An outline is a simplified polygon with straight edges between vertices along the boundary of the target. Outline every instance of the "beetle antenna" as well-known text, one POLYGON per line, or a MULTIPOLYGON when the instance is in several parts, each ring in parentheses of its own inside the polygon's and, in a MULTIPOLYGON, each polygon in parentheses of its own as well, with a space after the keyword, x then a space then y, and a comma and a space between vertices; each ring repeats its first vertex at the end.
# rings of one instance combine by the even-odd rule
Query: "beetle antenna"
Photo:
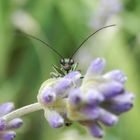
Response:
POLYGON ((70 58, 72 58, 74 55, 81 47, 88 39, 98 32, 104 29, 109 27, 116 26, 114 23, 113 25, 111 25, 105 26, 97 30, 93 33, 88 36, 78 47, 73 53, 70 58))
POLYGON ((39 41, 44 44, 44 45, 48 47, 59 56, 62 58, 64 58, 59 52, 46 42, 32 35, 30 35, 26 33, 21 33, 23 34, 17 34, 19 35, 26 36, 27 38, 27 36, 31 38, 39 41))

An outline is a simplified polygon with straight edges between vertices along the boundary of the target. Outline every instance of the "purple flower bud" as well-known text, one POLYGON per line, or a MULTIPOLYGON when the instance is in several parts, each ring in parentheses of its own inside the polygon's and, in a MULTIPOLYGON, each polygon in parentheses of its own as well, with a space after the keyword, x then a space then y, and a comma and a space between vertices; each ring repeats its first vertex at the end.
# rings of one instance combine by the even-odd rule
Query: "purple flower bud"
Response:
POLYGON ((89 130, 92 136, 93 135, 94 137, 101 138, 102 138, 104 134, 104 133, 100 125, 96 123, 91 124, 93 125, 89 125, 89 130))
POLYGON ((8 123, 7 128, 8 129, 13 129, 20 128, 22 126, 23 122, 20 118, 16 118, 12 120, 8 123))
POLYGON ((80 85, 81 81, 81 73, 78 71, 73 71, 69 73, 65 76, 63 77, 70 80, 76 85, 80 85))
POLYGON ((0 120, 0 131, 2 131, 6 128, 6 124, 5 120, 1 119, 0 120))
POLYGON ((113 82, 112 80, 112 82, 99 85, 99 91, 102 92, 102 93, 106 99, 109 99, 114 97, 118 95, 123 93, 124 92, 124 88, 123 85, 117 82, 113 82))
POLYGON ((115 70, 111 71, 105 74, 103 77, 109 79, 115 80, 123 84, 124 83, 126 83, 124 82, 128 79, 127 78, 122 71, 118 70, 115 70))
POLYGON ((116 114, 119 115, 124 112, 125 112, 129 110, 133 107, 133 104, 128 102, 129 103, 125 103, 113 104, 110 106, 110 111, 111 111, 116 114))
POLYGON ((14 109, 14 104, 12 102, 8 102, 6 103, 0 104, 0 116, 3 116, 10 112, 14 109))
POLYGON ((98 118, 100 114, 100 110, 99 107, 96 107, 88 106, 86 107, 81 109, 80 111, 84 116, 85 114, 85 120, 94 120, 98 118))
POLYGON ((62 79, 58 82, 59 83, 55 85, 56 96, 59 97, 63 97, 67 96, 66 91, 67 91, 71 88, 72 82, 71 80, 64 78, 62 79))
POLYGON ((127 102, 132 103, 135 97, 134 94, 127 92, 125 92, 125 93, 117 96, 113 98, 112 99, 111 101, 115 103, 126 103, 127 102))
POLYGON ((77 79, 78 77, 78 80, 81 76, 80 72, 76 71, 73 71, 69 73, 65 76, 63 77, 71 80, 72 80, 76 78, 77 79))
POLYGON ((71 91, 71 93, 69 95, 69 101, 72 106, 75 106, 76 104, 76 106, 80 104, 82 101, 82 94, 80 89, 78 88, 76 89, 71 91))
POLYGON ((55 101, 56 97, 54 90, 51 88, 47 88, 43 91, 42 96, 42 102, 46 104, 49 104, 55 101))
POLYGON ((11 112, 14 108, 14 104, 10 102, 2 104, 0 106, 0 118, 1 116, 0 121, 0 140, 13 140, 15 138, 16 134, 15 132, 11 131, 11 129, 15 129, 20 127, 23 122, 22 121, 20 118, 14 119, 10 121, 10 122, 2 118, 5 114, 6 115, 11 112))
POLYGON ((57 112, 53 110, 50 110, 46 109, 45 112, 45 116, 49 123, 52 128, 56 128, 61 127, 64 125, 64 120, 62 116, 57 112))
POLYGON ((101 94, 97 91, 93 89, 91 89, 86 93, 85 97, 86 95, 85 99, 86 98, 88 104, 91 105, 95 106, 102 102, 104 99, 103 95, 101 94))
POLYGON ((105 60, 101 58, 98 58, 94 60, 91 64, 87 71, 86 76, 90 78, 92 76, 101 74, 105 66, 105 60))
POLYGON ((5 140, 13 140, 15 138, 16 134, 16 133, 12 131, 8 131, 10 132, 7 132, 0 136, 0 139, 5 140))
POLYGON ((104 123, 104 124, 108 126, 112 126, 116 124, 118 121, 118 117, 111 113, 103 109, 101 109, 99 120, 104 123))

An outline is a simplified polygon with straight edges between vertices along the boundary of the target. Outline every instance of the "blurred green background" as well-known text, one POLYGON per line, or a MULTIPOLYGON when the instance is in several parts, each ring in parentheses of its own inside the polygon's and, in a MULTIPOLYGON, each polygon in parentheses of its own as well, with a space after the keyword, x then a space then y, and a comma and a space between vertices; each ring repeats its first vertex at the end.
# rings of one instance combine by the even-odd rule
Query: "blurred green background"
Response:
MULTIPOLYGON (((47 47, 39 42, 24 36, 18 34, 28 33, 42 39, 50 44, 65 57, 69 57, 79 44, 90 34, 99 28, 106 25, 115 24, 118 26, 106 29, 97 34, 93 37, 89 39, 75 55, 75 59, 79 64, 79 68, 84 72, 91 61, 96 57, 104 57, 107 61, 107 70, 114 69, 122 69, 128 77, 127 86, 128 90, 135 93, 136 97, 134 108, 129 112, 121 116, 119 122, 115 127, 106 129, 106 134, 103 140, 140 140, 140 85, 139 87, 140 79, 140 0, 85 0, 7 0, 0 0, 0 102, 14 101, 16 108, 35 102, 36 102, 36 96, 39 88, 42 82, 49 78, 49 74, 52 70, 52 64, 59 65, 59 57, 47 47)), ((89 140, 94 139, 82 128, 78 126, 73 126, 69 128, 55 129, 50 128, 43 116, 43 112, 35 112, 23 118, 25 122, 23 128, 19 130, 16 140, 60 140, 82 140, 86 139, 89 140)))

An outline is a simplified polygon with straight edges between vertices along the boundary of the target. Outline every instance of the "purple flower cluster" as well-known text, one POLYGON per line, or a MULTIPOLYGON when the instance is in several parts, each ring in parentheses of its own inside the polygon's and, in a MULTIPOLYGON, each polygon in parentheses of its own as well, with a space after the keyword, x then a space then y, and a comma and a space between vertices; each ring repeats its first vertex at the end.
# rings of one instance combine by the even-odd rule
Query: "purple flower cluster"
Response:
POLYGON ((120 115, 125 112, 132 108, 133 104, 134 95, 126 90, 124 85, 127 79, 123 72, 119 70, 113 70, 102 75, 105 65, 105 60, 101 58, 97 58, 92 62, 83 78, 80 73, 81 72, 75 71, 70 73, 62 78, 56 78, 50 79, 43 83, 43 84, 39 91, 38 97, 38 101, 42 106, 45 113, 45 117, 48 121, 51 127, 56 128, 75 122, 79 122, 82 125, 86 126, 94 137, 101 138, 104 133, 102 127, 103 124, 107 126, 114 126, 118 121, 120 115))
MULTIPOLYGON (((16 129, 20 127, 22 127, 20 126, 24 123, 23 122, 20 118, 16 118, 12 120, 7 122, 5 120, 1 119, 0 120, 0 140, 13 140, 15 138, 16 134, 14 131, 16 129)), ((10 102, 5 103, 1 104, 0 105, 0 117, 2 117, 7 114, 14 110, 14 104, 10 102)))

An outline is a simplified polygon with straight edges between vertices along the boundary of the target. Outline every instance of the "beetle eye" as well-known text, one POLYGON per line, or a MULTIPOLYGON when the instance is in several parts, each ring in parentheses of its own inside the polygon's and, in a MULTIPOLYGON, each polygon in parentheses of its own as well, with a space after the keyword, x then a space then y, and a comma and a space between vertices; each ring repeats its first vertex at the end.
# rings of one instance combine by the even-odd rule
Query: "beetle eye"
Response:
POLYGON ((70 59, 69 62, 72 66, 74 64, 74 60, 72 59, 70 59))
POLYGON ((64 59, 60 59, 60 64, 64 65, 62 64, 64 64, 64 59))

